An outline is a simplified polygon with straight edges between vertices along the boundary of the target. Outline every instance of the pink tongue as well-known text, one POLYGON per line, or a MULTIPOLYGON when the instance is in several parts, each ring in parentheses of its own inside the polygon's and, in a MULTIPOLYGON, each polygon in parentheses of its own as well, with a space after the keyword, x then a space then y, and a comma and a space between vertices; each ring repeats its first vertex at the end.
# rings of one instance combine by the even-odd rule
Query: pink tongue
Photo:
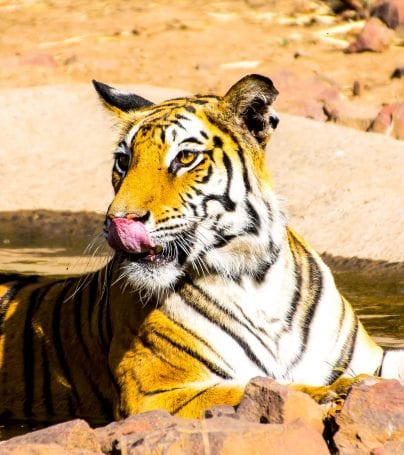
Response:
POLYGON ((116 218, 112 220, 110 225, 107 239, 110 246, 116 250, 123 250, 132 253, 141 253, 146 252, 155 247, 145 227, 144 223, 137 221, 124 218, 116 218))

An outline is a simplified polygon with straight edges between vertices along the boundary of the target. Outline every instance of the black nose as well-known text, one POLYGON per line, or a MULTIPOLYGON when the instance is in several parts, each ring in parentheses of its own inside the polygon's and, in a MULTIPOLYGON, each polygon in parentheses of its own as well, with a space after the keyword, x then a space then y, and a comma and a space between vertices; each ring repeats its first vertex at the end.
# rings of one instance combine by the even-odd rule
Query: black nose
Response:
POLYGON ((279 117, 276 114, 272 113, 269 118, 269 122, 270 126, 275 130, 278 125, 279 121, 279 117))

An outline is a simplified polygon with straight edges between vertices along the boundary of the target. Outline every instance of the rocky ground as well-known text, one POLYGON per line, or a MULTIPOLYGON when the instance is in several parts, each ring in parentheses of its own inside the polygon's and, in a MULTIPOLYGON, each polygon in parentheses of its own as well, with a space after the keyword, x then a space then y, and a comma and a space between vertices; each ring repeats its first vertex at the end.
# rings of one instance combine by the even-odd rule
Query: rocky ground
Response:
POLYGON ((0 444, 0 455, 80 455, 134 455, 169 454, 200 455, 266 454, 289 455, 337 454, 346 455, 398 455, 404 453, 404 385, 394 380, 383 381, 369 378, 354 386, 348 396, 342 409, 338 414, 326 412, 324 407, 317 404, 306 394, 289 389, 268 378, 255 378, 247 385, 244 397, 236 409, 229 406, 217 406, 205 410, 205 419, 195 420, 175 417, 164 411, 156 411, 137 415, 93 430, 84 420, 75 420, 10 439, 0 444))
POLYGON ((92 79, 121 84, 148 84, 178 88, 193 92, 223 93, 230 85, 248 72, 257 72, 271 76, 282 93, 277 104, 279 109, 290 113, 384 133, 397 138, 404 139, 404 86, 403 82, 404 52, 404 8, 402 0, 202 0, 154 1, 94 0, 72 0, 61 2, 46 0, 0 0, 0 23, 2 34, 0 45, 0 87, 26 87, 35 85, 88 82, 92 79))

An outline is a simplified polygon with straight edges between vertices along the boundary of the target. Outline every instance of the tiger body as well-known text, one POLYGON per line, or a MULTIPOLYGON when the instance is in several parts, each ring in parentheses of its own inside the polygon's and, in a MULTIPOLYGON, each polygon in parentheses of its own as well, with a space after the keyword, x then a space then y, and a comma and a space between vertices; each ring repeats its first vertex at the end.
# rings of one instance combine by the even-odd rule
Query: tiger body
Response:
POLYGON ((120 117, 123 127, 122 137, 116 152, 112 179, 115 195, 106 216, 106 232, 109 243, 116 251, 114 258, 105 268, 86 277, 86 286, 80 286, 81 277, 58 281, 43 277, 5 277, 0 287, 1 365, 0 415, 18 418, 61 419, 78 416, 101 421, 159 408, 184 416, 201 416, 205 408, 215 404, 237 404, 249 379, 256 376, 270 376, 281 382, 326 386, 341 377, 366 373, 400 377, 403 355, 387 354, 371 340, 347 301, 339 294, 330 271, 317 254, 289 226, 272 187, 263 152, 278 121, 271 107, 277 92, 269 80, 260 76, 247 76, 232 87, 224 97, 200 96, 169 101, 156 105, 134 95, 125 94, 99 83, 94 84, 105 104, 120 117))

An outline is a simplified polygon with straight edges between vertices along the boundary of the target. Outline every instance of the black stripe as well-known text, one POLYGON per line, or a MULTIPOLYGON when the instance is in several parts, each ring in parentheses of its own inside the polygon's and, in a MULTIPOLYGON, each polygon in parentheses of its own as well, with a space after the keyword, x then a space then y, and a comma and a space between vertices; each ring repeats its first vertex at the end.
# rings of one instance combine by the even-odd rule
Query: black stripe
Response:
POLYGON ((219 384, 215 384, 217 385, 213 385, 201 390, 195 394, 192 398, 189 399, 179 406, 172 411, 171 412, 172 414, 176 414, 177 413, 182 409, 193 401, 204 393, 208 390, 214 387, 219 384))
POLYGON ((338 324, 338 328, 337 330, 339 333, 341 329, 345 319, 346 307, 346 305, 345 300, 343 296, 341 296, 341 305, 342 307, 340 316, 338 324))
MULTIPOLYGON (((303 251, 308 262, 309 270, 309 282, 306 286, 306 291, 308 290, 315 293, 309 302, 306 301, 302 304, 308 307, 304 315, 302 327, 302 339, 299 352, 295 356, 287 368, 287 372, 297 364, 301 360, 303 355, 307 349, 307 343, 311 326, 311 323, 321 296, 322 288, 322 277, 320 268, 314 258, 299 241, 299 246, 303 251)), ((290 329, 295 315, 290 310, 288 315, 293 314, 293 316, 289 326, 290 329)), ((292 247, 291 249, 294 259, 295 259, 292 247)), ((300 294, 298 299, 297 304, 300 300, 300 294)), ((297 244, 295 244, 295 249, 297 249, 297 244)), ((297 291, 295 291, 295 296, 297 296, 297 291)), ((295 299, 294 296, 292 303, 295 299)))
POLYGON ((195 137, 189 137, 181 141, 178 145, 180 145, 184 143, 195 143, 201 145, 204 143, 197 138, 195 137))
POLYGON ((98 295, 98 289, 99 285, 98 280, 98 273, 93 273, 91 281, 89 287, 88 304, 87 302, 88 308, 88 319, 91 323, 94 308, 98 295))
POLYGON ((162 355, 162 353, 161 349, 156 349, 153 343, 149 340, 148 341, 147 335, 143 334, 139 336, 139 342, 140 340, 145 348, 150 350, 154 356, 160 360, 165 364, 168 365, 174 369, 180 371, 184 372, 187 370, 186 369, 169 361, 167 358, 162 355))
POLYGON ((35 289, 32 293, 29 301, 24 324, 23 349, 23 360, 25 391, 23 410, 26 417, 28 418, 33 416, 32 408, 33 404, 35 381, 34 371, 35 363, 35 338, 32 323, 33 323, 35 314, 46 295, 49 291, 57 282, 55 282, 43 287, 35 289))
POLYGON ((220 377, 224 379, 233 379, 230 375, 216 365, 215 365, 207 359, 206 359, 196 352, 189 347, 190 346, 183 345, 173 340, 166 335, 157 331, 153 331, 153 335, 164 340, 180 351, 184 352, 200 362, 208 369, 213 373, 220 377))
POLYGON ((106 320, 106 307, 108 304, 108 293, 104 291, 101 296, 98 300, 97 323, 99 336, 100 341, 104 351, 104 353, 108 353, 109 349, 109 343, 105 333, 106 329, 105 318, 106 320))
POLYGON ((275 246, 270 242, 271 244, 269 248, 269 250, 271 253, 270 260, 263 261, 259 266, 257 270, 255 271, 254 272, 253 277, 255 281, 259 284, 263 282, 265 279, 268 272, 271 268, 277 261, 280 256, 280 248, 275 246))
POLYGON ((38 282, 39 277, 38 275, 26 276, 13 273, 1 273, 0 278, 0 285, 2 285, 6 283, 15 282, 29 284, 38 282))
POLYGON ((245 229, 245 232, 249 234, 258 235, 261 224, 260 218, 257 212, 248 199, 247 198, 245 202, 249 221, 249 225, 247 229, 245 229))
MULTIPOLYGON (((184 301, 186 303, 192 308, 212 323, 217 326, 223 331, 236 341, 243 350, 248 358, 254 362, 266 375, 270 375, 264 364, 260 361, 251 348, 245 341, 245 340, 220 321, 211 317, 211 316, 206 310, 205 306, 198 306, 194 298, 188 300, 184 294, 186 291, 186 285, 180 290, 180 294, 184 301)), ((188 282, 187 284, 200 294, 205 300, 208 300, 209 304, 215 306, 216 309, 220 311, 226 316, 230 317, 234 321, 235 321, 251 333, 270 354, 274 357, 273 353, 257 334, 252 331, 246 324, 239 320, 231 313, 223 312, 218 303, 209 296, 204 293, 204 291, 192 282, 188 282)))
POLYGON ((295 285, 295 289, 294 294, 289 306, 290 307, 285 319, 286 319, 288 326, 288 330, 291 330, 293 321, 299 303, 301 299, 302 278, 302 274, 301 265, 297 261, 297 252, 295 249, 294 245, 290 244, 290 251, 292 252, 292 256, 294 267, 295 285))
MULTIPOLYGON (((68 398, 68 411, 70 416, 74 416, 76 413, 76 407, 80 400, 78 395, 66 357, 64 350, 61 331, 61 311, 67 295, 71 287, 76 281, 75 279, 70 279, 66 281, 62 290, 59 294, 54 304, 52 321, 53 341, 54 347, 62 373, 70 387, 68 398)), ((67 389, 65 393, 68 393, 67 389)))
POLYGON ((303 348, 302 353, 306 350, 308 338, 310 330, 312 320, 314 316, 319 301, 322 293, 322 276, 321 271, 317 263, 312 255, 303 247, 303 248, 308 256, 309 266, 309 283, 308 288, 314 291, 314 295, 311 301, 309 307, 305 315, 303 326, 303 348))
MULTIPOLYGON (((92 360, 92 356, 86 343, 83 336, 81 314, 84 295, 84 290, 82 289, 75 295, 74 316, 74 321, 75 331, 78 336, 80 344, 85 356, 90 361, 92 360)), ((94 382, 91 375, 86 375, 90 383, 91 390, 100 404, 101 409, 104 414, 108 419, 113 417, 113 407, 109 400, 107 400, 99 388, 99 383, 94 382)), ((88 320, 87 322, 89 326, 92 322, 88 320)), ((90 327, 89 328, 89 334, 90 332, 90 327)))
POLYGON ((223 142, 221 138, 219 136, 215 135, 213 138, 213 142, 214 148, 220 148, 220 150, 223 146, 223 142))
POLYGON ((143 395, 148 396, 152 396, 156 395, 170 392, 178 390, 184 390, 184 387, 172 387, 174 388, 166 389, 157 389, 150 391, 143 391, 140 387, 139 390, 143 395))
POLYGON ((346 370, 348 366, 352 359, 358 331, 359 323, 357 317, 355 317, 355 323, 350 332, 341 350, 340 356, 339 356, 334 365, 333 369, 331 373, 327 379, 327 384, 331 384, 343 374, 346 370))
POLYGON ((46 344, 42 341, 42 349, 41 353, 43 370, 43 378, 42 393, 46 411, 48 416, 53 416, 55 415, 52 397, 51 382, 51 373, 49 367, 49 362, 47 353, 46 348, 46 344))
POLYGON ((233 367, 222 357, 220 353, 215 350, 205 339, 201 337, 192 330, 190 328, 186 327, 181 323, 172 319, 166 315, 166 316, 171 322, 185 331, 200 342, 202 344, 206 347, 212 352, 231 370, 233 370, 233 367))
POLYGON ((225 152, 223 152, 223 163, 225 167, 227 175, 227 181, 225 193, 228 200, 234 207, 235 209, 235 203, 231 200, 229 195, 230 191, 230 187, 232 182, 233 174, 233 169, 231 160, 225 152))
MULTIPOLYGON (((381 362, 377 369, 375 370, 374 375, 375 376, 381 377, 383 366, 384 360, 387 353, 387 350, 383 350, 383 352, 381 362)), ((390 351, 392 351, 391 349, 390 351)))
POLYGON ((240 161, 242 166, 243 172, 243 178, 245 187, 247 192, 250 192, 251 190, 251 186, 249 181, 248 172, 245 161, 243 152, 241 148, 239 147, 237 150, 240 161))
POLYGON ((203 184, 207 184, 210 179, 213 173, 213 168, 211 164, 210 163, 207 172, 202 178, 203 179, 196 180, 196 183, 203 184))
MULTIPOLYGON (((75 294, 74 315, 74 321, 75 331, 79 340, 79 342, 86 356, 90 359, 90 354, 87 346, 84 340, 82 329, 83 328, 81 315, 83 300, 83 289, 81 289, 75 294)), ((90 320, 86 321, 90 324, 90 320)))

